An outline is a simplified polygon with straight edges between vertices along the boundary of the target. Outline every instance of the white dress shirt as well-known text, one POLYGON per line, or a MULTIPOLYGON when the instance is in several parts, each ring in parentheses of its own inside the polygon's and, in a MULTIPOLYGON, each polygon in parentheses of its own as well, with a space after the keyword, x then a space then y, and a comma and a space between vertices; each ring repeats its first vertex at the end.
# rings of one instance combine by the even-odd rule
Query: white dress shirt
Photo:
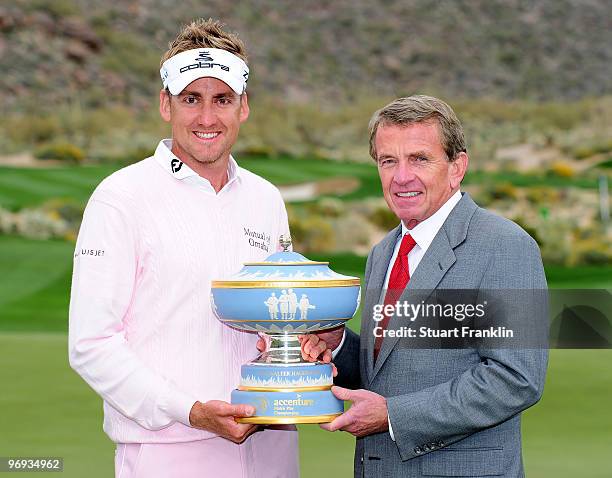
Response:
MULTIPOLYGON (((416 243, 408 255, 409 274, 411 278, 430 245, 452 210, 461 198, 461 192, 458 190, 431 216, 418 224, 410 231, 402 221, 402 234, 398 239, 391 258, 384 283, 384 289, 388 288, 387 287, 392 268, 398 254, 402 238, 407 234, 410 234, 416 243)), ((395 441, 394 435, 389 417, 388 416, 389 432, 392 440, 395 441)))
POLYGON ((409 233, 415 241, 417 245, 408 253, 409 274, 412 276, 433 240, 452 210, 461 198, 461 192, 457 191, 431 216, 418 224, 410 231, 402 221, 402 235, 398 238, 387 272, 384 284, 386 290, 392 268, 397 256, 403 236, 409 233))

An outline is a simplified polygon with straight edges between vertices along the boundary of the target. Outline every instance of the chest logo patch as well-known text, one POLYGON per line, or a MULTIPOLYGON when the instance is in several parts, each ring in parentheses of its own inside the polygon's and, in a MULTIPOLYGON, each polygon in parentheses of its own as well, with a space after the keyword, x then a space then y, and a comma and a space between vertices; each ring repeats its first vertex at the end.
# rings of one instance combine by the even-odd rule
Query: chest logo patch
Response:
POLYGON ((251 228, 244 227, 244 236, 248 238, 249 245, 263 250, 269 253, 270 247, 270 235, 263 232, 259 232, 249 229, 251 228))
POLYGON ((171 168, 173 173, 177 173, 181 168, 183 164, 184 163, 175 158, 171 160, 171 168))

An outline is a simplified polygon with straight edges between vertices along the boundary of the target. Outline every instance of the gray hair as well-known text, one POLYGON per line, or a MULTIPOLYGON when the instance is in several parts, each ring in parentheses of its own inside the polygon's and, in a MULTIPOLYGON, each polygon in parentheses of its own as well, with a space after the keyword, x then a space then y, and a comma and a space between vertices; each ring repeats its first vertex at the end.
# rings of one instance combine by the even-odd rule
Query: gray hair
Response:
POLYGON ((424 123, 432 121, 438 123, 442 146, 446 153, 449 161, 453 161, 459 153, 467 151, 462 125, 451 107, 443 101, 434 97, 422 95, 413 95, 413 96, 396 99, 381 109, 377 110, 373 115, 369 123, 369 151, 372 158, 376 161, 376 154, 375 137, 379 126, 390 125, 404 126, 417 123, 424 123))

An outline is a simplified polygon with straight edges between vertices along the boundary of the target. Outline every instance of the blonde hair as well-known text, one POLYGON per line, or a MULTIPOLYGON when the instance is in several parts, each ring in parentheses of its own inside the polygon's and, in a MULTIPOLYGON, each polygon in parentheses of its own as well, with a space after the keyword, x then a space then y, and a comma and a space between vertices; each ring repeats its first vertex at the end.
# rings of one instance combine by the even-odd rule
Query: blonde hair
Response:
POLYGON ((441 143, 449 161, 453 161, 461 151, 466 153, 467 149, 462 125, 451 107, 443 101, 434 97, 422 95, 415 95, 397 99, 374 113, 369 123, 369 151, 372 158, 377 161, 376 152, 375 138, 378 127, 382 125, 391 125, 404 126, 417 123, 423 123, 433 121, 438 124, 441 143))
POLYGON ((168 49, 162 56, 160 63, 160 67, 168 59, 184 51, 200 48, 213 48, 222 49, 234 54, 247 63, 246 50, 244 44, 235 32, 227 32, 223 30, 224 24, 211 18, 207 20, 200 18, 183 27, 175 39, 168 43, 168 49))

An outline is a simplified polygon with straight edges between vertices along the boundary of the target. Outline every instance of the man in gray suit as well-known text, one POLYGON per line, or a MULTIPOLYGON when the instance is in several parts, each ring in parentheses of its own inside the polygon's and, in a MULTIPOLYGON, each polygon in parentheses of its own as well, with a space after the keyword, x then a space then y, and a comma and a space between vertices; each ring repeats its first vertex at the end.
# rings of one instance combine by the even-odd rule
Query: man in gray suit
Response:
MULTIPOLYGON (((522 477, 520 413, 540 400, 543 389, 547 363, 547 349, 473 343, 452 348, 412 347, 410 342, 387 333, 414 324, 397 314, 374 320, 372 312, 376 304, 403 301, 415 304, 428 297, 428 291, 459 289, 480 293, 489 290, 510 291, 546 290, 546 282, 539 250, 534 240, 514 223, 478 207, 459 187, 469 164, 462 126, 451 108, 441 100, 421 95, 396 100, 375 113, 370 123, 370 154, 377 163, 386 202, 402 222, 369 253, 365 273, 365 297, 360 336, 347 329, 313 334, 301 342, 306 356, 330 358, 330 350, 334 350, 334 361, 339 373, 333 392, 339 398, 352 401, 352 408, 322 428, 330 431, 343 430, 356 436, 355 477, 485 476, 522 477)), ((513 322, 518 316, 547 325, 543 310, 525 310, 520 300, 514 300, 516 307, 505 319, 513 322)))

